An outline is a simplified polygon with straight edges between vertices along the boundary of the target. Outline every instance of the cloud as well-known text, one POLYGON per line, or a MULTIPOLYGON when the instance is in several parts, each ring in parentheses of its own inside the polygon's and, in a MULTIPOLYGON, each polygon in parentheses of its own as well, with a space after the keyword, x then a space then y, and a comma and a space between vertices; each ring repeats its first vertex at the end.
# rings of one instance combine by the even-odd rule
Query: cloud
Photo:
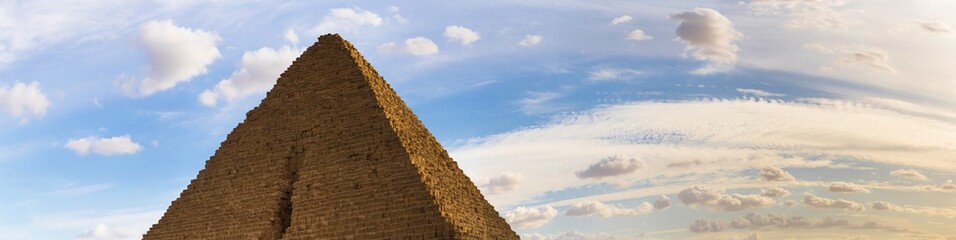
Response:
POLYGON ((759 15, 772 15, 785 14, 790 18, 784 25, 785 27, 798 29, 813 28, 822 30, 831 29, 844 29, 858 22, 849 18, 846 11, 837 10, 836 8, 844 6, 847 2, 844 0, 749 0, 748 5, 751 10, 759 15))
POLYGON ((617 25, 626 23, 631 21, 632 19, 632 17, 628 15, 624 15, 622 16, 616 17, 611 20, 611 24, 613 25, 617 25))
MULTIPOLYGON (((782 170, 793 168, 851 168, 875 163, 899 166, 903 168, 955 170, 956 151, 947 145, 953 141, 948 133, 956 132, 956 123, 862 102, 822 98, 788 100, 751 98, 634 102, 604 106, 588 111, 562 114, 543 124, 465 141, 450 150, 457 161, 477 176, 498 174, 515 169, 536 169, 531 172, 522 172, 527 178, 537 180, 522 185, 522 190, 489 197, 496 204, 517 204, 540 194, 589 184, 567 174, 586 169, 593 162, 582 162, 582 159, 601 159, 611 152, 635 157, 645 162, 644 173, 622 176, 629 182, 660 179, 673 179, 682 175, 700 182, 703 177, 734 177, 757 166, 773 166, 782 170)), ((695 183, 677 182, 659 186, 662 192, 626 191, 619 193, 597 194, 603 197, 585 200, 629 199, 629 195, 653 196, 678 192, 695 183)), ((870 189, 914 192, 925 191, 947 191, 936 185, 905 187, 872 183, 865 186, 870 189)), ((797 181, 770 182, 750 182, 756 189, 771 183, 776 186, 802 184, 797 181)), ((767 170, 768 180, 789 180, 793 175, 767 170)), ((585 199, 562 203, 569 205, 585 199)))
POLYGON ((48 193, 48 195, 56 197, 68 198, 73 197, 84 195, 101 191, 109 189, 114 186, 111 184, 93 184, 91 185, 87 185, 71 186, 48 193))
POLYGON ((678 193, 678 198, 686 205, 695 205, 704 206, 723 211, 738 211, 750 208, 755 208, 771 206, 776 202, 768 197, 758 195, 724 194, 720 191, 715 190, 701 186, 694 186, 683 190, 678 193))
POLYGON ((713 220, 705 219, 701 218, 696 220, 689 225, 688 228, 691 232, 701 233, 702 232, 719 232, 724 230, 728 228, 728 223, 723 220, 713 220))
POLYGON ((505 172, 500 175, 486 179, 477 184, 480 187, 487 190, 487 194, 497 194, 512 191, 518 189, 521 184, 525 182, 525 177, 519 173, 509 172, 505 172))
POLYGON ((947 182, 941 185, 940 186, 941 189, 950 190, 956 190, 956 184, 953 183, 953 180, 948 180, 947 182))
POLYGON ((248 51, 244 53, 239 66, 239 70, 233 72, 229 78, 222 80, 211 89, 207 89, 199 95, 199 100, 203 105, 211 107, 216 106, 220 99, 230 102, 243 97, 268 91, 275 84, 281 73, 285 71, 297 57, 301 54, 301 50, 294 49, 288 46, 283 46, 282 48, 276 49, 264 47, 254 51, 248 51))
POLYGON ((790 191, 780 187, 774 187, 776 186, 772 187, 767 187, 762 189, 761 192, 761 196, 770 197, 774 198, 787 196, 791 194, 791 192, 790 191))
POLYGON ((548 113, 558 111, 562 108, 549 104, 552 101, 562 96, 559 92, 528 92, 529 96, 518 101, 517 103, 520 107, 521 111, 526 114, 535 114, 548 113))
POLYGON ((525 234, 520 238, 528 240, 618 240, 623 238, 615 237, 607 233, 598 233, 592 234, 588 233, 584 233, 574 230, 567 232, 549 235, 538 233, 525 234))
POLYGON ((134 154, 141 150, 141 146, 130 139, 129 135, 125 135, 107 138, 102 138, 95 136, 77 139, 71 139, 63 146, 81 156, 85 156, 92 152, 92 153, 105 156, 134 154))
POLYGON ((709 62, 708 65, 693 71, 694 74, 699 74, 703 75, 731 70, 736 63, 739 47, 732 42, 744 36, 733 28, 733 24, 725 17, 715 10, 707 8, 696 8, 692 10, 676 14, 672 14, 670 18, 680 23, 676 31, 677 38, 686 44, 685 53, 690 52, 695 59, 709 62))
POLYGON ((621 155, 615 155, 613 156, 605 157, 598 162, 591 165, 586 169, 581 171, 578 171, 574 174, 579 178, 601 178, 622 175, 632 173, 644 167, 644 163, 634 158, 621 155))
POLYGON ((101 223, 102 224, 98 224, 91 229, 89 229, 77 236, 77 240, 106 240, 129 239, 135 239, 141 237, 143 233, 136 229, 128 229, 130 228, 119 229, 111 228, 106 225, 101 223))
POLYGON ((872 208, 878 210, 886 210, 897 211, 901 211, 903 208, 897 205, 888 202, 882 201, 876 201, 872 203, 872 208))
POLYGON ((37 117, 41 117, 45 115, 51 103, 44 92, 39 88, 39 83, 35 81, 28 83, 24 83, 17 81, 12 86, 0 85, 0 110, 1 110, 15 117, 24 117, 24 120, 28 114, 37 117))
POLYGON ((600 202, 592 201, 586 201, 574 204, 566 211, 565 215, 570 216, 586 216, 591 215, 606 218, 614 216, 635 216, 649 213, 655 210, 655 207, 650 203, 644 202, 633 208, 622 208, 605 204, 600 202))
POLYGON ((299 42, 299 37, 294 30, 288 29, 283 35, 284 40, 294 45, 297 45, 299 42))
POLYGON ((646 35, 642 30, 638 29, 634 29, 627 34, 627 39, 632 40, 639 41, 646 40, 650 40, 654 38, 650 35, 646 35))
POLYGON ((543 40, 543 36, 539 35, 526 35, 523 39, 518 42, 519 45, 528 47, 529 46, 533 46, 537 45, 543 40))
POLYGON ((148 96, 160 91, 167 90, 180 83, 187 82, 197 76, 207 73, 207 66, 221 57, 217 45, 222 39, 216 34, 202 30, 176 26, 171 20, 157 21, 145 22, 140 29, 138 40, 140 44, 146 51, 149 61, 149 72, 147 77, 141 80, 129 79, 118 79, 118 83, 125 94, 132 96, 148 96))
POLYGON ((558 214, 557 210, 548 205, 535 207, 519 207, 507 213, 502 217, 512 226, 519 228, 534 228, 543 226, 546 224, 558 214))
POLYGON ((457 42, 463 45, 470 45, 480 39, 480 34, 468 28, 460 26, 448 26, 445 30, 444 35, 448 40, 453 42, 457 42))
POLYGON ((820 197, 815 196, 811 194, 806 193, 803 198, 802 203, 806 206, 814 208, 831 208, 849 210, 857 211, 861 211, 865 210, 864 205, 858 202, 851 201, 842 199, 831 199, 820 197))
POLYGON ((761 169, 759 176, 761 180, 766 181, 782 181, 780 182, 794 181, 796 180, 791 174, 780 168, 771 166, 769 166, 761 169))
POLYGON ((918 172, 917 170, 913 169, 900 169, 890 172, 890 175, 898 177, 903 179, 919 181, 926 181, 930 180, 924 175, 918 172))
POLYGON ((847 182, 834 182, 829 185, 828 190, 829 192, 844 193, 869 193, 869 190, 862 186, 847 182))
POLYGON ((952 33, 954 32, 952 28, 947 24, 939 21, 934 20, 932 21, 922 21, 918 22, 919 28, 927 32, 934 33, 952 33))
POLYGON ((381 45, 377 48, 380 52, 389 53, 404 53, 413 55, 418 56, 425 56, 437 54, 439 50, 438 46, 431 40, 427 38, 423 37, 417 37, 408 39, 404 43, 404 45, 400 45, 393 42, 389 42, 381 45))
POLYGON ((594 81, 622 80, 631 79, 635 77, 639 76, 643 74, 642 72, 634 69, 622 68, 603 67, 599 67, 590 71, 588 79, 594 81))
POLYGON ((785 96, 785 94, 774 93, 756 89, 736 88, 737 92, 744 94, 747 94, 760 97, 778 97, 785 96))
MULTIPOLYGON (((804 44, 804 48, 815 50, 823 54, 832 55, 836 58, 833 65, 843 69, 860 69, 872 72, 882 72, 894 74, 899 72, 889 64, 890 55, 886 51, 880 48, 865 46, 859 46, 854 48, 842 47, 843 46, 833 48, 814 43, 804 44)), ((832 66, 823 66, 824 71, 832 66)))
POLYGON ((319 24, 312 28, 312 32, 317 35, 329 33, 352 33, 356 32, 362 28, 370 26, 375 27, 382 25, 383 20, 380 16, 372 12, 356 8, 336 8, 330 10, 328 13, 319 24))
POLYGON ((774 205, 775 201, 768 197, 757 195, 751 195, 731 194, 729 195, 722 195, 712 206, 717 209, 724 211, 738 211, 750 208, 768 207, 774 205))
POLYGON ((668 208, 671 205, 670 200, 666 195, 661 195, 656 198, 654 203, 653 204, 654 209, 660 210, 668 208))

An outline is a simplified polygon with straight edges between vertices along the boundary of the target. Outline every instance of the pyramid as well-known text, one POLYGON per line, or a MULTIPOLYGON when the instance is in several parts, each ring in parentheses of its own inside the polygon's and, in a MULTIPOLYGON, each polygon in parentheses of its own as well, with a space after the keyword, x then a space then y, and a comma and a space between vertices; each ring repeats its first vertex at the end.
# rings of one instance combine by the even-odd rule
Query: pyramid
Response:
POLYGON ((352 45, 337 35, 323 35, 284 72, 259 106, 248 112, 245 120, 232 131, 197 176, 171 205, 160 220, 142 238, 146 240, 168 239, 519 239, 437 141, 393 90, 352 45))

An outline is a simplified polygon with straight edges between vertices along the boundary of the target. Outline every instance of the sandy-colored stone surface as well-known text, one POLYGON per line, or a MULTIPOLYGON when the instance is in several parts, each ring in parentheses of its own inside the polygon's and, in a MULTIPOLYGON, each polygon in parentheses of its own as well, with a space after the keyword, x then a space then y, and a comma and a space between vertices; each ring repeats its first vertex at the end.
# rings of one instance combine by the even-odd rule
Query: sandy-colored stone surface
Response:
POLYGON ((436 140, 393 90, 349 43, 336 35, 324 35, 284 72, 259 106, 247 113, 247 118, 233 130, 198 175, 172 204, 161 219, 143 237, 148 240, 157 239, 519 239, 516 235, 436 140))

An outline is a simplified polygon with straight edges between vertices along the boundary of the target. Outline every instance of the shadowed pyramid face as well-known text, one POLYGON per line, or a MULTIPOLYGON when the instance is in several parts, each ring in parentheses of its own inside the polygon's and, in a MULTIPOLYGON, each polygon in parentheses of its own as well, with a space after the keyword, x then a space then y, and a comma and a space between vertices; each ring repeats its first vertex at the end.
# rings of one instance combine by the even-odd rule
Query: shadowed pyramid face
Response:
POLYGON ((145 235, 143 239, 315 239, 338 238, 371 239, 517 239, 517 236, 400 98, 351 45, 337 35, 325 35, 309 48, 281 75, 276 84, 259 106, 248 113, 245 121, 235 128, 189 186, 169 208, 161 220, 145 235))

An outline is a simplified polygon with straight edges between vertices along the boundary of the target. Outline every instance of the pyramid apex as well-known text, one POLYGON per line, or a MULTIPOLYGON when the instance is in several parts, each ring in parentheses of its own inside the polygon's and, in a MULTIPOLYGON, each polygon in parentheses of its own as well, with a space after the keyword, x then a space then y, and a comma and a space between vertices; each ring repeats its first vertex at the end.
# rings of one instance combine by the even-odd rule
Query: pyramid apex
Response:
POLYGON ((319 43, 328 43, 339 42, 343 42, 345 41, 339 34, 335 33, 330 33, 323 35, 318 38, 319 43))

